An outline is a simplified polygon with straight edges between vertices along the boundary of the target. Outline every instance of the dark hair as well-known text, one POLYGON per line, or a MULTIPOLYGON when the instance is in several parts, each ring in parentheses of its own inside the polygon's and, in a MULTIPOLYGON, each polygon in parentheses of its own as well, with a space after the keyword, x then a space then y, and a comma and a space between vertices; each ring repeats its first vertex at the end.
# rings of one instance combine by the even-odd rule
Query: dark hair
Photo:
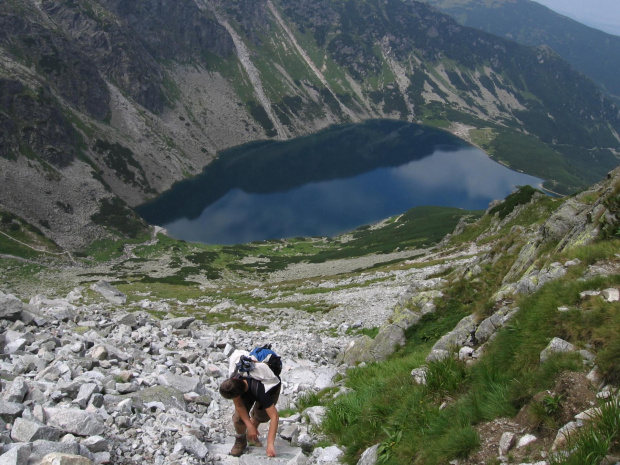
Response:
POLYGON ((227 399, 232 399, 241 395, 245 392, 246 386, 243 380, 236 378, 230 378, 223 381, 219 388, 221 396, 227 399))

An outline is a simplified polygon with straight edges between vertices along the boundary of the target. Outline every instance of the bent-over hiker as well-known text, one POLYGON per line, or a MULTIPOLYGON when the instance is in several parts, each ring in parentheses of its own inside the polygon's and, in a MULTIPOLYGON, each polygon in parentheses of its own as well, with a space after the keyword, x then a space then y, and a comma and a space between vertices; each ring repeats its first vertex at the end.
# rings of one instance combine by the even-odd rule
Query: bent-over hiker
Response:
POLYGON ((258 427, 260 423, 270 422, 267 438, 266 455, 275 458, 275 440, 277 433, 279 417, 276 405, 280 393, 281 385, 279 377, 275 375, 266 363, 254 362, 250 370, 241 372, 237 366, 242 356, 247 360, 248 352, 237 350, 231 355, 229 370, 230 377, 220 385, 220 394, 225 398, 233 400, 235 409, 232 419, 236 434, 235 442, 230 452, 232 456, 240 456, 246 448, 249 440, 251 445, 263 447, 258 437, 258 427))

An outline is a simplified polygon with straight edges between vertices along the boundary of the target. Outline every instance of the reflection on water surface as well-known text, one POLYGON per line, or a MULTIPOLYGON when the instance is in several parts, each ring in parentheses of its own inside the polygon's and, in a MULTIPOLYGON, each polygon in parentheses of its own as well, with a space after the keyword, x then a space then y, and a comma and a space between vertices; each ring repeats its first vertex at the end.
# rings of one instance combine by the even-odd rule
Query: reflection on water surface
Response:
POLYGON ((165 227, 172 236, 185 240, 214 244, 231 244, 297 236, 330 236, 404 212, 413 207, 427 205, 458 207, 466 209, 485 209, 490 201, 506 197, 517 185, 540 185, 540 179, 512 171, 488 158, 483 152, 444 132, 436 129, 398 121, 377 120, 363 123, 332 127, 317 134, 283 142, 258 142, 226 151, 197 178, 177 184, 168 192, 138 210, 148 222, 165 227))

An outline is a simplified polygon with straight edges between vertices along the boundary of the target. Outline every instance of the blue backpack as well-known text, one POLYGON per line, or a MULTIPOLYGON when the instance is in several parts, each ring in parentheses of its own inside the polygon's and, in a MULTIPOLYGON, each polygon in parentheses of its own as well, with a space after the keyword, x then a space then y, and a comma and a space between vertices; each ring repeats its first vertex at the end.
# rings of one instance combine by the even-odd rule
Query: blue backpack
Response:
MULTIPOLYGON (((271 348, 271 344, 267 344, 267 345, 253 349, 249 354, 250 357, 255 357, 260 362, 266 363, 275 375, 279 377, 282 370, 282 362, 281 357, 276 354, 271 348)), ((253 367, 250 359, 244 356, 242 356, 236 367, 236 371, 241 372, 249 372, 253 367)))

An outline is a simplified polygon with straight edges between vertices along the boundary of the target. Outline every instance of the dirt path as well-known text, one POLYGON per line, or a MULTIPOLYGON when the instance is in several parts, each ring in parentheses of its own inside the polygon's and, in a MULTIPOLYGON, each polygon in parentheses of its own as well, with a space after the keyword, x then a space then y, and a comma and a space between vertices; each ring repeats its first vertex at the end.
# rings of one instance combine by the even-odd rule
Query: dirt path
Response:
MULTIPOLYGON (((77 264, 71 253, 67 251, 56 253, 48 251, 44 249, 38 248, 14 238, 11 236, 1 231, 0 233, 9 239, 21 245, 39 253, 47 254, 57 256, 67 255, 71 261, 75 264, 77 264)), ((7 258, 14 258, 14 259, 26 261, 30 263, 35 263, 28 260, 17 257, 10 255, 6 255, 2 254, 0 257, 7 258)))

